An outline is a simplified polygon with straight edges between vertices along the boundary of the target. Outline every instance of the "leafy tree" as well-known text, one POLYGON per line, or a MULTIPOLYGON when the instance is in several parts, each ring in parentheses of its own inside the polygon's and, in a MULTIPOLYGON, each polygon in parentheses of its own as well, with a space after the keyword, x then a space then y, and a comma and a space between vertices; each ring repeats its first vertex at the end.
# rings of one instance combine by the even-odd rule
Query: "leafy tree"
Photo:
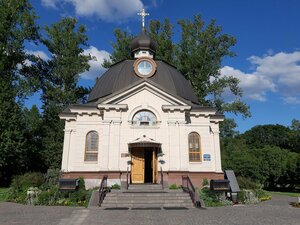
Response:
POLYGON ((175 56, 176 46, 172 41, 173 33, 174 35, 173 28, 174 26, 170 23, 169 19, 165 19, 163 23, 157 20, 150 20, 149 27, 149 36, 156 42, 157 46, 156 54, 156 58, 159 59, 163 60, 171 64, 175 64, 175 56))
POLYGON ((276 146, 287 149, 289 148, 290 130, 289 128, 281 125, 275 124, 277 125, 259 125, 254 127, 247 131, 243 134, 243 138, 245 139, 247 144, 248 144, 252 147, 262 147, 265 145, 276 146))
POLYGON ((0 184, 8 184, 9 181, 12 175, 19 173, 26 166, 26 162, 22 156, 26 153, 24 134, 23 130, 24 126, 22 122, 22 113, 20 105, 16 101, 22 92, 20 83, 22 79, 19 69, 24 63, 26 59, 26 55, 24 49, 24 42, 29 41, 36 40, 38 36, 38 28, 35 24, 36 16, 28 0, 0 0, 0 69, 1 73, 0 80, 0 162, 0 184))
MULTIPOLYGON (((242 91, 238 86, 239 80, 231 76, 224 76, 220 74, 221 64, 222 59, 227 56, 231 57, 236 54, 229 49, 236 44, 236 40, 233 36, 226 34, 222 34, 222 29, 213 19, 206 27, 204 22, 198 14, 193 21, 187 20, 179 20, 178 23, 181 27, 181 40, 177 43, 173 43, 173 26, 166 18, 163 23, 156 20, 150 22, 148 35, 157 42, 156 58, 164 60, 177 66, 181 73, 191 82, 198 97, 199 102, 203 105, 216 107, 221 112, 228 112, 236 114, 241 114, 245 117, 250 117, 249 107, 241 101, 242 91), (223 95, 225 90, 229 91, 233 94, 234 98, 230 103, 225 101, 223 95)), ((111 58, 112 63, 125 59, 131 59, 130 43, 132 36, 118 29, 115 31, 116 43, 112 43, 113 51, 111 58)), ((112 64, 106 60, 102 66, 108 67, 112 64)))
POLYGON ((26 153, 24 157, 27 162, 27 166, 26 171, 43 171, 45 170, 45 166, 43 161, 42 148, 42 123, 43 125, 42 117, 37 106, 33 105, 31 109, 25 108, 23 111, 23 115, 24 127, 26 142, 26 146, 25 148, 27 149, 26 153))
POLYGON ((89 56, 83 55, 83 46, 87 46, 87 37, 85 33, 85 27, 81 25, 77 27, 77 21, 73 18, 64 18, 54 25, 45 27, 46 37, 41 38, 41 42, 47 47, 52 57, 49 61, 45 61, 39 58, 35 58, 35 64, 30 71, 39 74, 40 86, 42 91, 43 113, 43 136, 42 140, 43 154, 46 166, 52 168, 56 168, 60 167, 63 144, 63 134, 64 122, 59 119, 59 113, 70 104, 78 102, 80 99, 84 99, 89 90, 85 88, 76 86, 80 75, 79 74, 89 69, 88 61, 92 58, 89 56))
POLYGON ((239 80, 231 76, 222 76, 220 73, 222 59, 227 56, 232 57, 236 54, 229 49, 236 44, 236 40, 233 36, 226 34, 222 34, 222 28, 216 25, 215 19, 213 20, 206 26, 200 15, 194 16, 194 21, 186 20, 179 20, 178 22, 182 29, 181 36, 181 40, 178 46, 177 60, 176 64, 181 73, 185 75, 188 80, 190 80, 201 104, 216 107, 219 111, 224 112, 240 113, 245 117, 250 117, 249 108, 245 103, 241 102, 242 91, 238 86, 239 80), (233 95, 237 97, 237 99, 230 103, 226 103, 223 98, 222 95, 226 89, 230 90, 233 95))
POLYGON ((290 125, 291 130, 300 132, 300 121, 295 119, 293 119, 291 123, 291 127, 290 125))
POLYGON ((220 137, 223 138, 234 137, 240 133, 234 129, 238 128, 237 127, 237 126, 236 122, 232 119, 225 119, 220 125, 220 137))
POLYGON ((120 29, 115 29, 114 34, 116 39, 116 43, 114 43, 112 42, 111 44, 114 50, 112 54, 110 56, 110 60, 104 59, 104 61, 102 65, 104 68, 108 68, 113 64, 125 59, 131 59, 132 57, 130 44, 133 38, 133 36, 125 31, 121 31, 120 29))

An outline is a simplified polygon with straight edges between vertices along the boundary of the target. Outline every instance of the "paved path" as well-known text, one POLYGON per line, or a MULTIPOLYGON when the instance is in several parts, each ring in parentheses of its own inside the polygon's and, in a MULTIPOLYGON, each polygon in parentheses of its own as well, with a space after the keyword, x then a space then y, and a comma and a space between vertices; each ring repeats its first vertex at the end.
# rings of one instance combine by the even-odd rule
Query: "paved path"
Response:
POLYGON ((296 198, 281 196, 273 196, 273 200, 254 205, 212 208, 205 210, 198 209, 182 210, 103 210, 96 208, 89 209, 65 207, 33 207, 10 203, 0 203, 0 225, 12 225, 16 224, 29 225, 78 225, 99 225, 103 224, 108 225, 169 225, 194 225, 198 224, 213 225, 291 225, 300 225, 300 209, 293 208, 288 204, 292 201, 296 201, 296 198))

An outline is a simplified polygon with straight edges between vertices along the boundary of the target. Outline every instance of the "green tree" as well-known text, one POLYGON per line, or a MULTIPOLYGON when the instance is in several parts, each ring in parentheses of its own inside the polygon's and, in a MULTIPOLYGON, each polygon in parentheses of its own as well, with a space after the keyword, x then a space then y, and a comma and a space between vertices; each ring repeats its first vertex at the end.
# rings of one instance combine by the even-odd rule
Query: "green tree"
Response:
POLYGON ((116 43, 111 42, 112 47, 114 50, 112 54, 110 56, 110 60, 104 59, 104 61, 102 65, 104 68, 108 68, 113 64, 125 59, 131 59, 132 57, 130 44, 133 38, 133 36, 125 31, 123 31, 119 29, 115 29, 114 34, 116 39, 116 43))
POLYGON ((216 25, 215 19, 213 20, 206 26, 200 15, 195 15, 193 21, 187 20, 179 20, 178 22, 182 30, 181 35, 181 39, 178 46, 177 60, 176 64, 181 73, 185 75, 188 80, 190 80, 201 104, 216 107, 221 112, 241 113, 245 117, 250 116, 249 107, 239 99, 242 95, 242 91, 238 86, 239 80, 231 76, 222 76, 220 73, 222 59, 227 56, 231 57, 235 56, 235 53, 229 49, 236 44, 236 40, 233 36, 226 34, 222 34, 222 28, 216 25), (237 98, 235 100, 229 103, 224 101, 223 94, 226 88, 237 98))
MULTIPOLYGON (((206 27, 204 22, 199 15, 196 15, 193 21, 187 20, 179 20, 178 23, 181 28, 181 40, 177 43, 173 43, 173 25, 166 19, 162 22, 155 20, 150 22, 148 34, 151 38, 157 42, 156 58, 164 60, 177 66, 181 73, 191 82, 198 97, 199 102, 203 105, 216 107, 221 112, 228 112, 236 114, 241 114, 245 117, 250 117, 249 107, 245 103, 241 101, 242 91, 238 86, 239 80, 231 76, 220 75, 221 63, 224 57, 231 57, 236 54, 230 48, 236 44, 236 40, 233 36, 226 34, 222 34, 222 29, 213 19, 206 27), (226 89, 233 95, 233 101, 226 102, 223 95, 226 89)), ((111 58, 111 62, 105 61, 103 65, 107 68, 113 63, 117 62, 124 59, 131 59, 130 42, 133 36, 119 29, 115 32, 116 42, 112 43, 113 51, 111 58)))
POLYGON ((36 16, 29 1, 25 0, 0 0, 0 69, 1 73, 0 80, 0 162, 0 184, 8 184, 12 175, 20 173, 26 166, 26 160, 22 157, 26 153, 24 133, 24 125, 22 121, 22 114, 21 107, 16 100, 22 93, 20 84, 22 80, 19 69, 24 63, 26 59, 26 55, 24 49, 24 42, 36 40, 38 37, 38 28, 35 23, 36 16))
POLYGON ((286 149, 289 149, 290 133, 290 129, 287 127, 281 125, 275 124, 277 125, 259 125, 254 127, 247 131, 242 135, 243 137, 246 141, 246 143, 252 147, 262 147, 266 145, 275 146, 286 149))
POLYGON ((27 151, 24 157, 27 162, 27 166, 26 171, 43 171, 45 170, 45 166, 43 161, 42 148, 42 123, 43 125, 42 117, 37 106, 33 105, 31 109, 25 108, 23 111, 24 131, 25 131, 26 147, 27 151))
POLYGON ((240 133, 234 129, 238 128, 237 127, 237 126, 236 122, 232 119, 225 119, 220 125, 220 137, 223 138, 234 137, 240 133))
POLYGON ((160 21, 156 20, 150 20, 149 27, 149 36, 156 42, 157 46, 156 54, 156 58, 159 59, 163 60, 171 64, 175 64, 175 57, 176 45, 172 43, 172 38, 174 34, 173 29, 174 26, 170 23, 169 19, 165 19, 162 24, 160 21))
POLYGON ((43 154, 46 166, 52 168, 60 168, 63 144, 63 134, 64 122, 60 120, 58 115, 69 105, 73 103, 77 103, 80 99, 84 98, 89 90, 85 88, 76 86, 80 75, 79 74, 89 69, 88 61, 92 58, 89 56, 83 55, 83 46, 88 46, 87 41, 86 31, 83 25, 78 26, 75 18, 64 18, 54 25, 45 27, 46 37, 42 38, 41 41, 48 49, 52 56, 51 60, 45 61, 37 58, 35 69, 42 76, 40 85, 42 90, 43 114, 43 137, 42 141, 43 149, 43 154))

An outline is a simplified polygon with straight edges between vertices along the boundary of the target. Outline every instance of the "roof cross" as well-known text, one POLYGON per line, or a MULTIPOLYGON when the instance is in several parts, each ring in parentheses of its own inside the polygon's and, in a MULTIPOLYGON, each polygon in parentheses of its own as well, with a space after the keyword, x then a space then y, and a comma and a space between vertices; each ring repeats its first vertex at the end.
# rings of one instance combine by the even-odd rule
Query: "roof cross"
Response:
POLYGON ((142 30, 145 30, 145 17, 150 15, 148 12, 147 14, 143 8, 142 11, 136 14, 142 17, 142 30))

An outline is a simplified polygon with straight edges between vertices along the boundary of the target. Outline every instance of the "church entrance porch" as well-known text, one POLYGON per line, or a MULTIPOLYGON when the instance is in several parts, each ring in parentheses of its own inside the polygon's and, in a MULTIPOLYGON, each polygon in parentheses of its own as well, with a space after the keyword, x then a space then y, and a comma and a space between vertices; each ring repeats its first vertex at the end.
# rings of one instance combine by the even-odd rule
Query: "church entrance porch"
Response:
POLYGON ((131 183, 135 184, 150 183, 157 183, 158 174, 157 155, 157 149, 153 147, 134 147, 136 148, 131 148, 131 183))

